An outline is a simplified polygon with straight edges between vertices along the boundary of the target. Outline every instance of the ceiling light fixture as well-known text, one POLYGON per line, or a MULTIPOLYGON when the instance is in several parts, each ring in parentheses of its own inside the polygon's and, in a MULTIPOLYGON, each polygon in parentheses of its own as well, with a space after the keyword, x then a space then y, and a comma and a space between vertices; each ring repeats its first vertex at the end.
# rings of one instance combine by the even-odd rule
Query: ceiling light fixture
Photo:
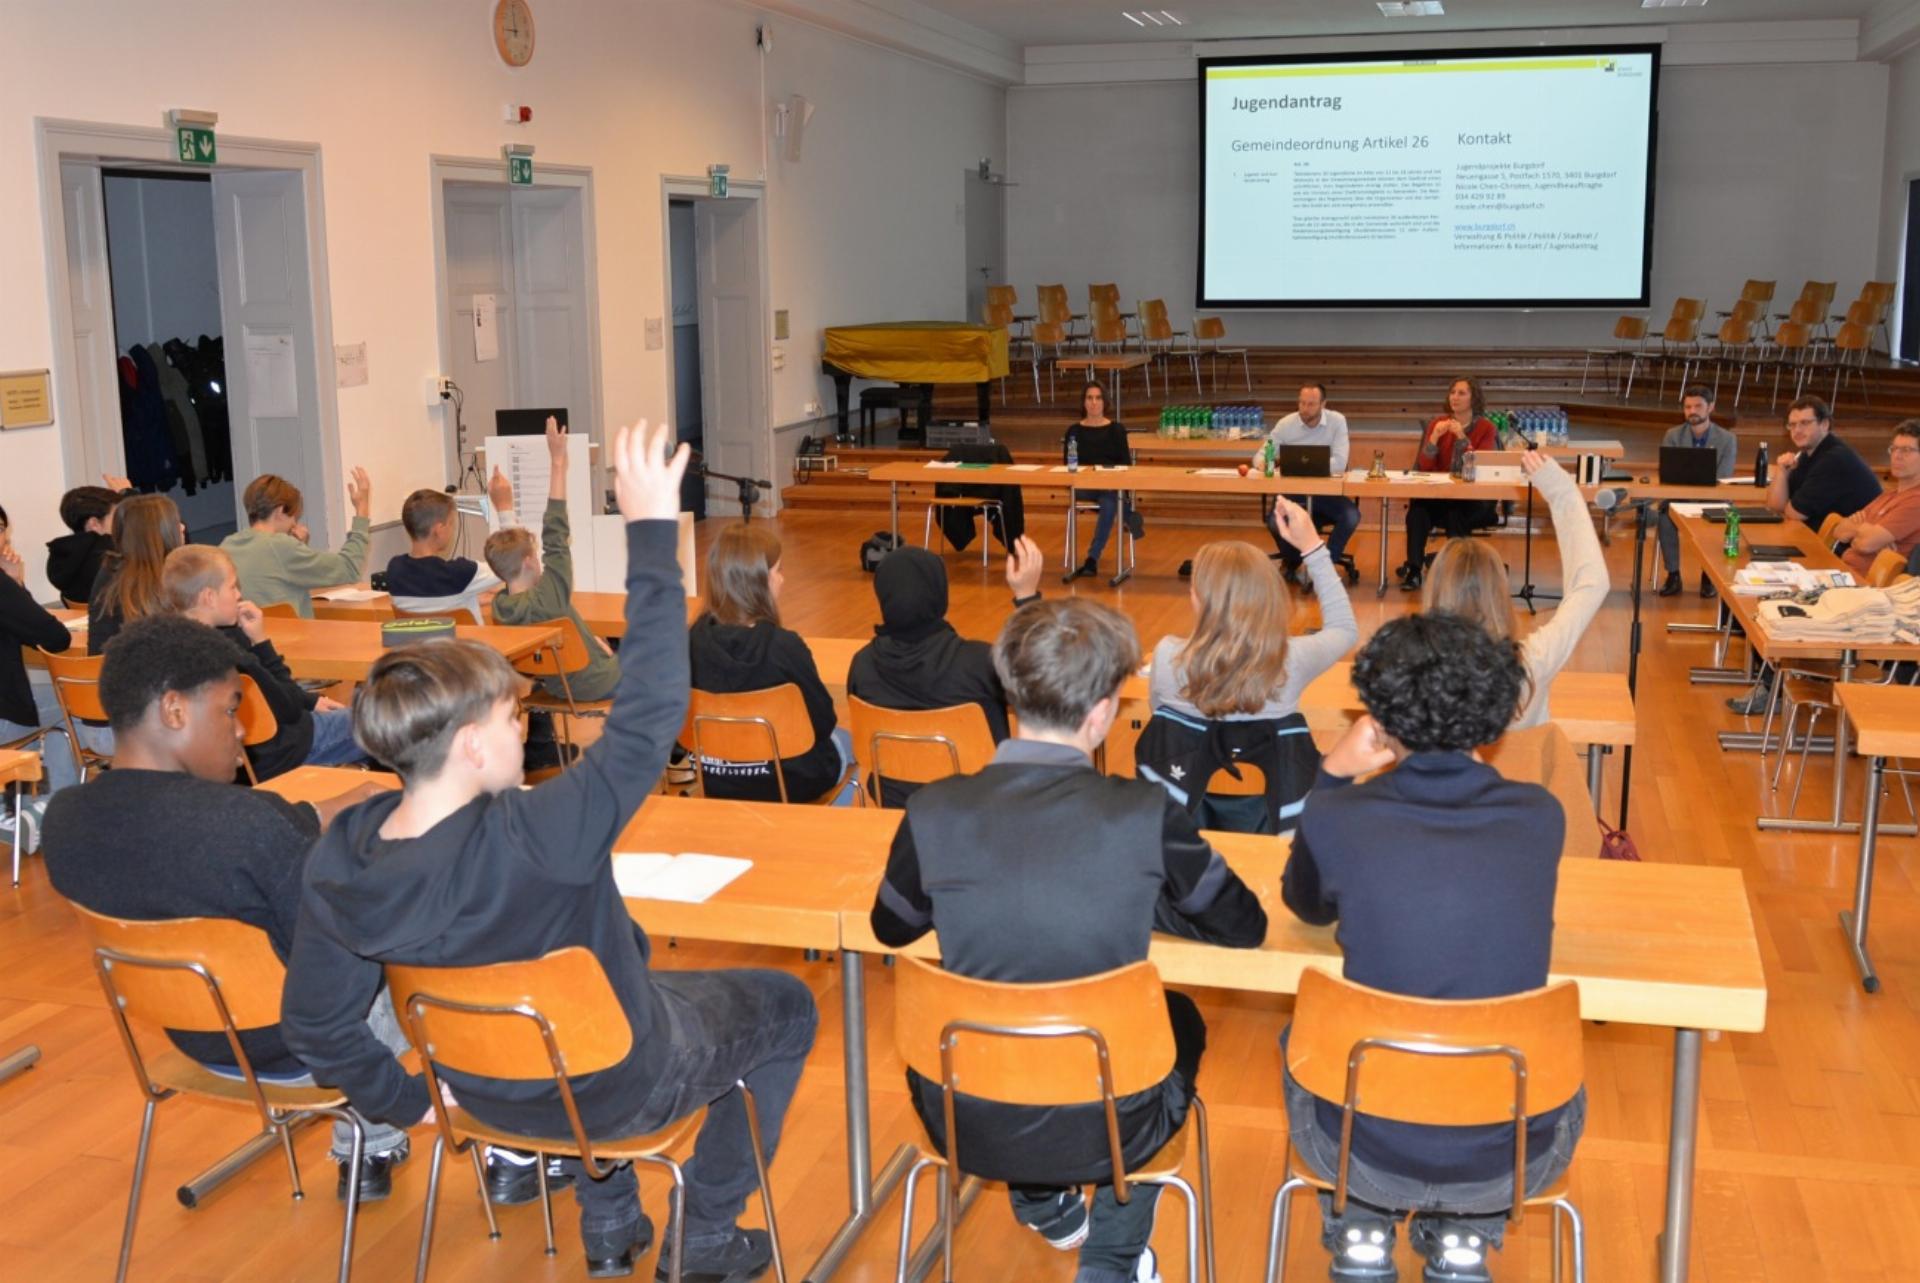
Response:
POLYGON ((1674 7, 1704 7, 1709 0, 1641 0, 1641 8, 1646 9, 1658 9, 1674 7))
POLYGON ((1383 16, 1393 18, 1432 16, 1445 16, 1441 0, 1378 0, 1377 6, 1383 16))
POLYGON ((1137 26, 1144 27, 1147 25, 1141 18, 1130 12, 1122 11, 1122 16, 1137 26))
POLYGON ((1122 16, 1139 27, 1185 26, 1184 19, 1164 9, 1156 10, 1122 11, 1122 16))

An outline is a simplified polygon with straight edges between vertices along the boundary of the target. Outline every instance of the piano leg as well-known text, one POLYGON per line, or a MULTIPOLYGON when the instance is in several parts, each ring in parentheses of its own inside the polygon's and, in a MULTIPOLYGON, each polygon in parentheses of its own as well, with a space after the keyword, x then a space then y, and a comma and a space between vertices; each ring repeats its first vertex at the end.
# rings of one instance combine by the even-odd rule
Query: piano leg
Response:
POLYGON ((984 381, 976 384, 978 421, 983 425, 991 424, 991 406, 992 402, 990 381, 984 381))
POLYGON ((836 432, 836 444, 847 444, 851 443, 849 409, 851 374, 827 365, 826 372, 830 374, 835 385, 837 431, 836 432))
POLYGON ((918 391, 916 421, 921 445, 926 443, 933 410, 933 385, 924 383, 916 385, 918 391))

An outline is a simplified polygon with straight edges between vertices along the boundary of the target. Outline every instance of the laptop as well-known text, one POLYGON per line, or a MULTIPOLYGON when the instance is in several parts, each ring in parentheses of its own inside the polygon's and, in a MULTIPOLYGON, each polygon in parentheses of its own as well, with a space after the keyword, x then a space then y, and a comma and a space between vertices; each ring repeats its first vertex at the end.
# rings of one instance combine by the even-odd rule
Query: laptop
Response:
POLYGON ((1717 484, 1717 451, 1710 449, 1685 446, 1661 446, 1658 467, 1658 480, 1661 485, 1713 486, 1717 484))
POLYGON ((496 425, 495 436, 534 435, 544 435, 546 419, 550 416, 556 419, 561 431, 568 429, 568 411, 566 407, 514 409, 495 410, 496 425))
POLYGON ((1277 459, 1279 472, 1282 476, 1324 478, 1331 475, 1331 447, 1326 445, 1280 445, 1277 459))

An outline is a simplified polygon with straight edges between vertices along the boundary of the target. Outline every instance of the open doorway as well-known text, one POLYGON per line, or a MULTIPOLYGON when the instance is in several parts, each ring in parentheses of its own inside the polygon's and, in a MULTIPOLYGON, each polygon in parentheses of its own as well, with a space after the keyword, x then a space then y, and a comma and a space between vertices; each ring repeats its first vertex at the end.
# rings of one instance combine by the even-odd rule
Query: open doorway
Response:
POLYGON ((753 494, 753 513, 767 517, 777 511, 779 495, 773 480, 774 449, 769 414, 764 189, 759 182, 734 182, 727 197, 712 198, 705 180, 669 178, 662 181, 668 311, 675 321, 666 335, 673 378, 670 388, 671 418, 680 432, 697 423, 707 475, 701 512, 738 513, 747 494, 753 494), (685 406, 697 382, 697 403, 685 406), (766 484, 745 487, 740 479, 766 484))
MULTIPOLYGON (((703 408, 701 385, 702 355, 700 343, 697 235, 694 203, 688 199, 674 199, 669 202, 668 218, 670 309, 674 425, 677 441, 704 455, 703 408)), ((682 508, 698 520, 706 519, 706 485, 699 476, 689 474, 682 484, 682 508)))
POLYGON ((1897 332, 1894 343, 1898 356, 1908 362, 1920 362, 1920 177, 1910 177, 1907 182, 1906 214, 1897 288, 1900 301, 1897 311, 1897 332))
MULTIPOLYGON (((441 368, 461 390, 447 432, 449 479, 468 492, 481 488, 472 467, 476 448, 496 431, 499 411, 563 409, 570 431, 602 443, 591 175, 584 168, 539 168, 534 185, 509 185, 499 162, 436 159, 433 163, 441 302, 441 368)), ((601 494, 602 464, 596 456, 594 494, 601 494)))
POLYGON ((66 471, 71 485, 124 474, 144 490, 174 494, 195 539, 216 539, 242 521, 237 491, 255 476, 270 472, 286 477, 308 495, 306 518, 315 546, 330 544, 346 528, 337 436, 332 362, 317 146, 221 137, 217 166, 180 166, 172 133, 159 129, 39 120, 49 260, 65 266, 56 279, 54 369, 66 471), (148 385, 129 387, 121 359, 133 366, 133 384, 150 362, 148 385), (190 387, 181 397, 175 374, 190 387))
POLYGON ((125 475, 141 493, 165 493, 178 505, 191 542, 217 543, 237 528, 238 520, 226 386, 224 346, 211 174, 174 171, 102 168, 101 175, 125 475))

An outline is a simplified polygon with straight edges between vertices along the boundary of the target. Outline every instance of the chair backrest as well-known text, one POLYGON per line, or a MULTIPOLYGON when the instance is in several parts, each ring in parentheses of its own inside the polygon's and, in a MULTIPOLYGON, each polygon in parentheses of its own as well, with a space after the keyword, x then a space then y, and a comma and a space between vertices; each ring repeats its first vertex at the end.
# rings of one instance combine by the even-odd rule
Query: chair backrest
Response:
POLYGON ((1012 285, 987 285, 986 290, 986 298, 990 304, 1004 306, 1010 311, 1018 302, 1017 288, 1012 285))
POLYGON ((1706 314, 1706 300, 1702 298, 1692 298, 1682 297, 1676 299, 1670 321, 1685 321, 1690 320, 1696 323, 1706 314))
POLYGON ((1648 331, 1648 321, 1644 316, 1622 315, 1616 322, 1612 335, 1616 340, 1635 342, 1644 340, 1648 331))
POLYGON ((1116 283, 1107 283, 1103 284, 1090 284, 1088 288, 1090 307, 1103 304, 1111 307, 1117 311, 1120 305, 1120 292, 1116 283))
MULTIPOLYGON (((1811 331, 1808 323, 1795 320, 1789 320, 1780 324, 1774 336, 1775 345, 1785 351, 1799 350, 1807 347, 1811 339, 1811 331)), ((1795 304, 1796 311, 1803 305, 1795 304)))
POLYGON ((1811 282, 1807 283, 1808 298, 1816 300, 1823 311, 1830 308, 1837 291, 1837 281, 1821 282, 1811 282))
POLYGON ((109 1000, 131 1020, 164 1028, 192 1032, 219 1032, 227 1027, 212 991, 216 985, 235 1030, 278 1024, 285 970, 263 929, 232 919, 201 917, 140 921, 99 914, 76 903, 72 904, 95 948, 96 962, 109 986, 109 1000))
POLYGON ((1058 320, 1040 320, 1032 326, 1033 340, 1036 346, 1061 346, 1066 340, 1064 325, 1058 320))
POLYGON ((1830 546, 1833 541, 1833 532, 1844 519, 1843 513, 1831 512, 1824 517, 1817 531, 1817 536, 1822 543, 1830 546))
POLYGON ((1092 330, 1094 341, 1104 343, 1124 343, 1127 337, 1124 321, 1116 311, 1103 307, 1094 312, 1092 319, 1092 330))
POLYGON ((1742 298, 1735 303, 1729 314, 1730 319, 1756 321, 1762 316, 1766 305, 1765 301, 1742 298))
POLYGON ((482 624, 486 622, 480 615, 477 601, 472 607, 460 606, 449 608, 415 610, 402 607, 393 601, 392 610, 395 619, 443 619, 456 625, 465 623, 482 624))
POLYGON ((568 946, 535 959, 464 967, 435 967, 387 964, 386 973, 395 1006, 417 1048, 441 1067, 476 1076, 519 1081, 550 1079, 558 1071, 572 1077, 592 1073, 620 1064, 632 1049, 632 1028, 596 956, 583 946, 568 946))
POLYGON ((300 618, 298 611, 292 602, 277 602, 258 607, 265 618, 276 618, 295 619, 300 618))
POLYGON ((848 696, 850 730, 860 775, 878 797, 882 778, 916 785, 958 774, 970 774, 985 768, 996 750, 984 711, 975 703, 928 710, 900 710, 883 708, 856 697, 848 696))
POLYGON ((1315 967, 1303 971, 1286 1052, 1288 1069, 1299 1084, 1320 1098, 1339 1103, 1355 1097, 1359 1111, 1376 1118, 1426 1125, 1480 1125, 1513 1122, 1518 1114, 1531 1117, 1569 1102, 1584 1082, 1584 1066, 1577 986, 1570 980, 1511 996, 1471 1001, 1439 1001, 1386 993, 1347 981, 1315 967), (1488 1054, 1493 1048, 1508 1048, 1518 1056, 1488 1054), (1429 1052, 1381 1046, 1388 1042, 1429 1052))
POLYGON ((1894 548, 1887 548, 1878 553, 1870 565, 1865 577, 1868 586, 1882 588, 1889 586, 1904 575, 1907 556, 1894 548))
POLYGON ((279 730, 277 720, 261 689, 252 677, 243 673, 241 677, 241 700, 237 715, 242 729, 242 743, 248 747, 254 747, 272 740, 279 730))
POLYGON ((1871 302, 1883 308, 1890 305, 1896 295, 1897 287, 1896 282, 1878 281, 1868 281, 1863 284, 1859 298, 1871 302))
POLYGON ((1833 344, 1836 350, 1864 353, 1868 350, 1870 339, 1870 331, 1867 324, 1849 321, 1841 325, 1835 334, 1833 344))
POLYGON ((1200 317, 1196 316, 1193 325, 1193 332, 1195 339, 1203 341, 1216 341, 1225 337, 1226 328, 1222 319, 1218 317, 1200 317))
POLYGON ((556 627, 559 635, 558 645, 543 645, 511 662, 516 671, 526 676, 539 678, 577 673, 592 662, 593 656, 588 643, 571 617, 563 616, 557 619, 538 622, 556 627))
POLYGON ((69 718, 106 722, 107 714, 100 700, 99 681, 104 656, 69 653, 55 654, 41 651, 57 698, 69 718))
POLYGON ((1764 281, 1750 278, 1744 283, 1740 296, 1741 301, 1755 302, 1764 305, 1772 301, 1776 288, 1776 281, 1770 280, 1764 281))
POLYGON ((991 327, 1004 329, 1011 328, 1013 321, 1013 306, 1009 303, 994 301, 990 299, 984 304, 982 322, 991 327))
POLYGON ((1265 796, 1267 789, 1265 773, 1250 762, 1236 762, 1236 768, 1240 774, 1238 780, 1226 769, 1216 770, 1208 781, 1204 791, 1208 794, 1219 796, 1265 796))
POLYGON ((1039 312, 1042 319, 1065 323, 1070 318, 1071 308, 1064 285, 1038 285, 1037 294, 1039 312))
POLYGON ((1789 319, 1796 323, 1811 326, 1821 323, 1824 318, 1825 307, 1816 299, 1802 298, 1790 306, 1789 319))
POLYGON ((703 761, 771 763, 781 802, 789 801, 781 760, 801 756, 813 748, 815 740, 812 723, 799 687, 792 683, 750 692, 723 694, 694 689, 690 693, 689 710, 681 741, 693 749, 697 770, 704 771, 703 761))
POLYGON ((1751 342, 1754 322, 1751 318, 1739 317, 1731 317, 1721 325, 1717 337, 1722 346, 1742 346, 1751 342))
POLYGON ((967 1095, 1009 1104, 1050 1105, 1101 1102, 1104 1090, 1117 1097, 1149 1089, 1173 1069, 1174 1045, 1160 978, 1152 963, 1144 961, 1084 979, 1038 984, 996 983, 961 977, 920 959, 902 956, 896 969, 895 1045, 906 1064, 934 1083, 948 1080, 947 1066, 967 1095))

